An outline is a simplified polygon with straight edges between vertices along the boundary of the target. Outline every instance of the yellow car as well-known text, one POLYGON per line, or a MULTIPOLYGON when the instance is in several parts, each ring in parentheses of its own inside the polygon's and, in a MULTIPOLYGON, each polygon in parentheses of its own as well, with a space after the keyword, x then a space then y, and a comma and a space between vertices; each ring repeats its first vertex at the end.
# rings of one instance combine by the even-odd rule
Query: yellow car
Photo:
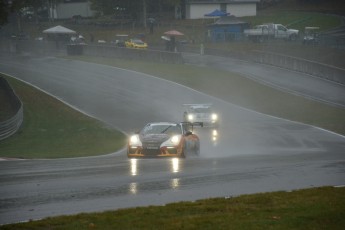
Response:
POLYGON ((128 48, 133 48, 146 49, 148 47, 147 43, 146 43, 139 39, 130 39, 125 42, 125 46, 128 48))

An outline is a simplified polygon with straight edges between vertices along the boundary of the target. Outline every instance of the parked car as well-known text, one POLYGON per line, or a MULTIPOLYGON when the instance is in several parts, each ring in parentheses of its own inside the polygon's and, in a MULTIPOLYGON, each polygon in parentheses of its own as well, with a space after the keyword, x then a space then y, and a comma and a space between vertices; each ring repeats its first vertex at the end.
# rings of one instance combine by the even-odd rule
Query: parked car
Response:
POLYGON ((305 27, 304 35, 303 40, 303 44, 316 44, 318 43, 319 31, 319 27, 305 27))
POLYGON ((258 25, 251 29, 245 29, 244 32, 245 36, 250 40, 258 42, 258 41, 261 42, 270 38, 279 39, 284 39, 294 41, 298 39, 299 34, 299 30, 293 29, 289 29, 281 24, 275 24, 271 23, 269 24, 258 25))
POLYGON ((128 48, 135 48, 144 49, 148 48, 148 47, 147 43, 144 42, 140 39, 134 38, 136 39, 130 39, 125 42, 125 46, 128 48))
POLYGON ((128 35, 126 34, 119 34, 117 35, 116 36, 115 45, 118 47, 126 47, 125 43, 126 41, 127 39, 128 41, 128 35))

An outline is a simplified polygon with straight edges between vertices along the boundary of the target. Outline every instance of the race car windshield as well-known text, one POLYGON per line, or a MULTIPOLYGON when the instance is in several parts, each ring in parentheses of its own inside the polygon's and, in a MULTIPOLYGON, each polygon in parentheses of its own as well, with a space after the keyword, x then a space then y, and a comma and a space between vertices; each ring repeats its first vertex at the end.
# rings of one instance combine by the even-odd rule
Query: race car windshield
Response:
POLYGON ((144 44, 144 42, 140 40, 132 40, 134 44, 135 43, 140 44, 144 44))
POLYGON ((175 125, 152 125, 145 127, 145 129, 143 130, 143 134, 159 134, 164 133, 169 135, 174 134, 181 134, 181 130, 179 126, 175 125))
POLYGON ((211 109, 209 108, 193 108, 193 112, 196 113, 211 113, 211 109))

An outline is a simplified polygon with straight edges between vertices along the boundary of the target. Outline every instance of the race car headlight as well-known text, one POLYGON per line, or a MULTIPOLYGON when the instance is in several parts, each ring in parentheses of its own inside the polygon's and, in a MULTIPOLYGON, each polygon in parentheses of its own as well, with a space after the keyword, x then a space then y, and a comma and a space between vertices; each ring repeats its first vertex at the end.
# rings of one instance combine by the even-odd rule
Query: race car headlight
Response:
POLYGON ((212 132, 212 136, 218 136, 218 131, 217 130, 213 130, 212 132))
POLYGON ((212 120, 217 120, 218 119, 218 115, 214 113, 211 115, 212 120))
POLYGON ((132 145, 136 145, 140 143, 140 141, 138 135, 134 135, 130 137, 130 139, 129 144, 132 145))
POLYGON ((171 138, 171 142, 174 144, 178 144, 180 140, 180 136, 176 135, 171 138))
POLYGON ((166 141, 161 144, 161 147, 166 147, 168 148, 175 147, 179 144, 181 139, 181 135, 175 135, 173 136, 166 141))
POLYGON ((191 121, 194 119, 194 116, 191 114, 188 115, 188 120, 191 121))

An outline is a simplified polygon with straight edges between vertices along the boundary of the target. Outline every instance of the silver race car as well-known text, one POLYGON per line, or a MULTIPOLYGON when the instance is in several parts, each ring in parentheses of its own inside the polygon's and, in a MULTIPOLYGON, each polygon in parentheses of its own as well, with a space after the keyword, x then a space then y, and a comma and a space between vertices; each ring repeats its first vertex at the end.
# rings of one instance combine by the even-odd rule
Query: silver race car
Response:
POLYGON ((143 129, 129 138, 127 148, 127 155, 129 158, 152 157, 185 157, 185 154, 191 152, 199 155, 200 148, 200 144, 198 136, 192 133, 193 124, 188 122, 175 123, 167 122, 158 122, 156 123, 150 123, 145 125, 143 129))
POLYGON ((194 122, 201 123, 204 125, 202 126, 217 128, 219 124, 219 119, 218 114, 213 111, 212 108, 212 104, 184 104, 185 109, 183 117, 184 121, 189 122, 194 122))

